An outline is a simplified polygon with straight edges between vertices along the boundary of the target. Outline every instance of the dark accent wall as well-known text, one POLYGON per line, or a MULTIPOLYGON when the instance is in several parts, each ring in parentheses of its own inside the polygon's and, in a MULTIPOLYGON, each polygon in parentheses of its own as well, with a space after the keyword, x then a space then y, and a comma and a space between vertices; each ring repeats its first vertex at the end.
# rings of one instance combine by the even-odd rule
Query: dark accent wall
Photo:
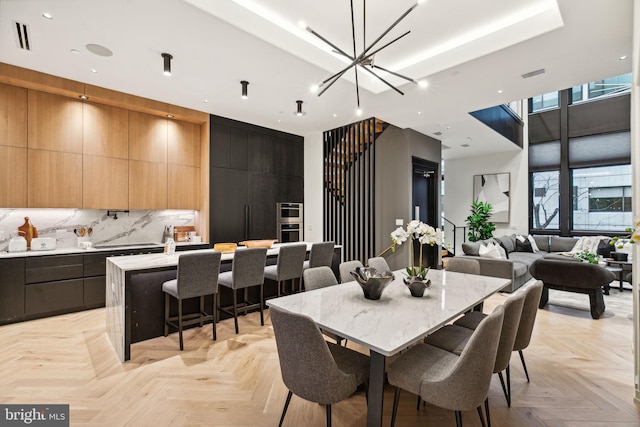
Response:
POLYGON ((468 113, 474 117, 520 147, 523 147, 523 133, 524 125, 523 121, 514 114, 509 108, 504 105, 500 105, 468 113))
POLYGON ((247 123, 212 115, 210 122, 210 242, 237 242, 249 239, 277 239, 276 221, 276 202, 304 202, 304 137, 278 131, 247 123))

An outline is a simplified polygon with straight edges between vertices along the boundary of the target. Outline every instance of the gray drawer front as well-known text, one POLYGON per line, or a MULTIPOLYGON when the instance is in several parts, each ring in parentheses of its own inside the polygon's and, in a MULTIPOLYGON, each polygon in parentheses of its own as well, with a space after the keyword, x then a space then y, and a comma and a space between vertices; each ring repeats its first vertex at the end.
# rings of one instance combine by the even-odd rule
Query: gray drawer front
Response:
POLYGON ((78 278, 83 277, 83 255, 61 255, 57 256, 49 256, 26 258, 26 284, 78 278))
POLYGON ((106 273, 106 257, 114 254, 112 253, 98 253, 92 254, 84 255, 84 277, 100 276, 104 276, 106 273))
POLYGON ((83 285, 84 279, 67 280, 54 282, 29 285, 25 286, 25 307, 26 315, 30 315, 44 313, 68 310, 69 309, 83 306, 83 285))
POLYGON ((95 276, 97 277, 84 278, 84 305, 88 307, 101 307, 105 306, 106 297, 105 294, 106 287, 105 286, 106 280, 106 276, 95 276))

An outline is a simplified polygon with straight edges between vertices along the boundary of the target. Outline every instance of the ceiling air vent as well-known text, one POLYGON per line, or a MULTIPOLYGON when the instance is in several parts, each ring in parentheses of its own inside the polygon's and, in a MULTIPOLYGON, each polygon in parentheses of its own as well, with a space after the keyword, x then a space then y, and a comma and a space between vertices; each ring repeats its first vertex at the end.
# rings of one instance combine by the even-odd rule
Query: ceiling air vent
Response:
POLYGON ((442 134, 442 132, 439 131, 432 133, 437 136, 443 135, 442 134))
POLYGON ((443 144, 442 145, 442 150, 446 150, 452 148, 443 144))
POLYGON ((529 72, 522 75, 521 77, 524 79, 536 76, 542 74, 543 74, 547 71, 544 68, 542 69, 540 69, 529 72))
POLYGON ((19 48, 30 51, 30 44, 28 30, 28 25, 16 22, 15 23, 16 39, 18 43, 19 48))
POLYGON ((460 144, 462 145, 460 146, 466 148, 471 146, 468 144, 460 144))

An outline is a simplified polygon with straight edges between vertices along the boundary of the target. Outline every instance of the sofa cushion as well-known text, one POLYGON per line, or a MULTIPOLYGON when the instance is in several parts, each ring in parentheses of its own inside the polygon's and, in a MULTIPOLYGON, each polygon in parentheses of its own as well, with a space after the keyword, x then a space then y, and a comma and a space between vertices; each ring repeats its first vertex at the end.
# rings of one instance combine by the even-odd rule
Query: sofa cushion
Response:
POLYGON ((528 274, 529 264, 527 264, 520 262, 513 262, 514 277, 518 277, 523 276, 528 274))
POLYGON ((572 237, 567 237, 551 236, 550 241, 550 252, 569 252, 573 249, 576 244, 578 240, 572 237))
POLYGON ((500 249, 501 249, 500 245, 495 244, 491 243, 487 245, 481 245, 479 249, 479 256, 481 257, 501 259, 502 258, 506 258, 506 254, 504 257, 501 253, 500 249))
POLYGON ((549 240, 549 236, 533 236, 533 238, 537 246, 541 252, 550 252, 549 240))
POLYGON ((541 258, 545 255, 541 253, 536 254, 531 252, 516 252, 511 254, 510 260, 519 263, 523 263, 527 265, 530 265, 536 260, 541 258))
POLYGON ((505 250, 507 254, 515 251, 516 250, 515 245, 515 236, 505 236, 507 235, 496 238, 496 239, 501 245, 505 250))
POLYGON ((474 256, 479 256, 479 251, 481 244, 480 242, 465 242, 462 244, 462 248, 465 255, 474 256))
POLYGON ((516 240, 516 252, 527 252, 534 253, 531 243, 528 239, 523 240, 525 241, 520 241, 520 239, 516 240))

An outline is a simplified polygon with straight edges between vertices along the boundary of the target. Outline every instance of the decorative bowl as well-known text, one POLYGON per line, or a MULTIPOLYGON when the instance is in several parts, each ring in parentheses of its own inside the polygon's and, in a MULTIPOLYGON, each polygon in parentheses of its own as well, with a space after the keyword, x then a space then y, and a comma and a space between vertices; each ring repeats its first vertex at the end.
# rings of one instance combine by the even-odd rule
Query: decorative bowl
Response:
POLYGON ((417 297, 422 297, 428 295, 431 284, 431 279, 424 279, 424 280, 414 277, 406 277, 402 279, 409 289, 412 296, 417 297))
POLYGON ((380 272, 374 268, 368 267, 358 267, 355 271, 351 271, 350 273, 360 285, 366 299, 375 300, 380 299, 383 291, 395 277, 390 271, 380 272))

